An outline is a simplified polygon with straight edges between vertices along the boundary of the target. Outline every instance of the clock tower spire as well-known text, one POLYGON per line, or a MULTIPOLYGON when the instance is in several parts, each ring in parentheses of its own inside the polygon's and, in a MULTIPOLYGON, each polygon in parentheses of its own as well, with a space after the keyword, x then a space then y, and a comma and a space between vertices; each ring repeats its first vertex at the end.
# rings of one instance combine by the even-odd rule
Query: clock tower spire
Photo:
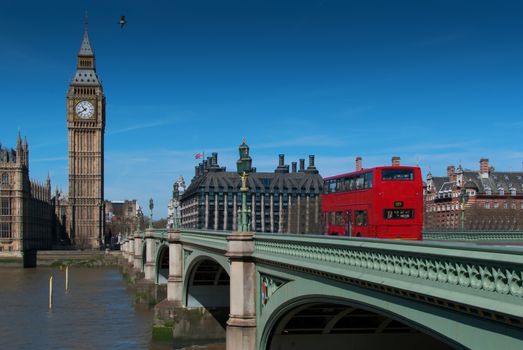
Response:
POLYGON ((104 143, 105 121, 105 98, 100 80, 96 71, 94 51, 89 40, 87 16, 86 16, 83 40, 77 55, 76 71, 69 85, 67 96, 67 109, 69 180, 68 232, 70 240, 79 248, 98 248, 103 236, 104 222, 104 143))

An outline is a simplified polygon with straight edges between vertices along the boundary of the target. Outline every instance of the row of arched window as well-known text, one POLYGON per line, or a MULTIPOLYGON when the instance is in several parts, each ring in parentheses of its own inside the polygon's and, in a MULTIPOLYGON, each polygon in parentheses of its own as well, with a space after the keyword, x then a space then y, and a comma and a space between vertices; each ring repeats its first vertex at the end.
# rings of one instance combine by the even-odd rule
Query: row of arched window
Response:
POLYGON ((73 91, 74 91, 74 94, 94 95, 96 93, 96 89, 94 88, 76 87, 75 87, 73 91))
POLYGON ((80 60, 79 62, 79 66, 82 67, 91 67, 91 61, 89 60, 80 60))

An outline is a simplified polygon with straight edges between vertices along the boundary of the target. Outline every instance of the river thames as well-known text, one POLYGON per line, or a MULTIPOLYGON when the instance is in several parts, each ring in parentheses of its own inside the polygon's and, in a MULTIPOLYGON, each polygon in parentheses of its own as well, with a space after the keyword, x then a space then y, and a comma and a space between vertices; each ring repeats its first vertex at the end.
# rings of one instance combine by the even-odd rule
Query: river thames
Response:
POLYGON ((161 350, 177 348, 170 344, 160 344, 151 342, 153 312, 144 307, 134 305, 134 292, 127 288, 117 268, 69 268, 69 291, 65 292, 65 272, 57 268, 36 268, 30 269, 0 267, 0 299, 3 305, 0 309, 0 349, 76 349, 80 350, 95 349, 138 349, 161 350), (49 289, 49 278, 53 275, 53 310, 48 309, 49 289))

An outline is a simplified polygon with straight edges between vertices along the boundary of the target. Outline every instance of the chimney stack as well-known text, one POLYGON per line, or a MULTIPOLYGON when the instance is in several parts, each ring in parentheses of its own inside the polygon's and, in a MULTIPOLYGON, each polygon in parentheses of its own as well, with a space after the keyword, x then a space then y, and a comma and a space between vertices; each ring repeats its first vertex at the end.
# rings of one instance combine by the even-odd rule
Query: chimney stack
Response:
POLYGON ((362 158, 361 156, 357 156, 355 160, 355 170, 357 171, 361 171, 363 169, 362 166, 362 158))
POLYGON ((307 173, 312 173, 310 174, 317 173, 318 173, 318 171, 315 166, 315 156, 313 155, 309 155, 309 164, 306 170, 307 173))
POLYGON ((295 173, 297 172, 297 162, 292 162, 292 172, 295 173))
POLYGON ((277 173, 289 173, 289 166, 284 164, 285 163, 284 158, 284 154, 279 154, 279 160, 278 165, 275 171, 277 173))
POLYGON ((449 181, 453 182, 456 181, 455 168, 455 166, 453 165, 449 165, 447 168, 447 175, 449 179, 449 181))
POLYGON ((305 169, 305 159, 299 159, 299 172, 303 172, 305 169))
POLYGON ((398 156, 393 156, 391 162, 392 166, 400 166, 400 157, 398 156))
POLYGON ((486 158, 481 158, 480 161, 480 173, 482 177, 488 177, 489 173, 489 160, 486 158))

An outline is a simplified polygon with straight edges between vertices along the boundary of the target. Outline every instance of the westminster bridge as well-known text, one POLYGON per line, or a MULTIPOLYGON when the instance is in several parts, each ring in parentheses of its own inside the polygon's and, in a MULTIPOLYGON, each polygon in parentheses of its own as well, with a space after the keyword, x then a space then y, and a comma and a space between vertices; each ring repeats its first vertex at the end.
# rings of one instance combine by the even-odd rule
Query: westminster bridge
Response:
MULTIPOLYGON (((166 230, 148 229, 127 238, 122 245, 123 258, 128 268, 142 274, 148 284, 167 285, 167 298, 156 306, 158 317, 171 327, 174 341, 189 342, 204 338, 209 341, 226 339, 227 349, 249 350, 260 349, 317 349, 323 347, 365 349, 404 349, 408 348, 439 349, 523 349, 523 247, 514 246, 498 247, 466 243, 427 241, 422 242, 343 238, 313 235, 295 235, 174 229, 166 230)), ((523 242, 521 234, 505 233, 506 240, 523 242)), ((428 234, 429 238, 451 239, 443 232, 428 234)), ((497 234, 483 235, 482 240, 501 239, 497 234)), ((460 239, 473 240, 474 234, 460 239)))

